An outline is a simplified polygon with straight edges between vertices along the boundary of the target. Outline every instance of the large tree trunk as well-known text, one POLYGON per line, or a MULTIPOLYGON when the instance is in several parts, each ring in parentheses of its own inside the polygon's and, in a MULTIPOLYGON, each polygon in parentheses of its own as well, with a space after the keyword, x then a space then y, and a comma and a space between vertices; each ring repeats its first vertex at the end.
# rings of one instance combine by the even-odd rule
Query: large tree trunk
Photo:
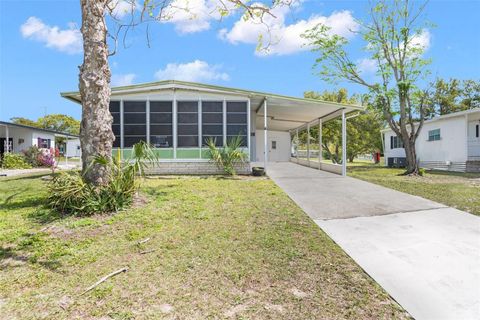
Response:
POLYGON ((111 157, 114 137, 111 127, 113 119, 109 111, 110 93, 110 79, 111 75, 108 62, 107 29, 105 21, 105 11, 108 0, 81 0, 82 18, 81 32, 83 36, 84 60, 80 68, 79 81, 79 87, 82 103, 82 116, 80 132, 80 138, 82 153, 82 169, 86 181, 95 185, 101 185, 108 182, 106 168, 99 165, 91 165, 92 160, 97 156, 104 156, 111 157))
POLYGON ((415 142, 411 142, 410 139, 401 138, 404 142, 404 148, 406 156, 406 170, 405 174, 410 174, 414 175, 419 173, 419 169, 416 157, 416 153, 415 142))

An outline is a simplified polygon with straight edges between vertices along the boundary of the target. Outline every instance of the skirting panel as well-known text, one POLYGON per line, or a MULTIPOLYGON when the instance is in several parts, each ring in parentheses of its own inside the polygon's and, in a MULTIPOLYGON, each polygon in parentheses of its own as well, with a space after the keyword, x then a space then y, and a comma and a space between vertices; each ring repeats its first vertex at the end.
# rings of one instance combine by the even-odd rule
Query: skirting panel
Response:
MULTIPOLYGON (((217 175, 224 174, 224 171, 211 162, 160 162, 146 170, 148 175, 217 175)), ((236 170, 237 174, 245 175, 251 173, 250 163, 240 163, 236 165, 236 170)))

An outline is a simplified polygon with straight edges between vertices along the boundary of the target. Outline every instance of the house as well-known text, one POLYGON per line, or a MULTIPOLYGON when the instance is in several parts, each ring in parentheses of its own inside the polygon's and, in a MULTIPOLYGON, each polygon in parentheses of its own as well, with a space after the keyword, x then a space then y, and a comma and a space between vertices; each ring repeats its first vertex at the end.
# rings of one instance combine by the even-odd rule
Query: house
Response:
POLYGON ((37 146, 39 148, 56 148, 55 139, 61 137, 66 139, 66 150, 68 157, 76 156, 80 156, 80 148, 77 149, 77 144, 79 147, 79 137, 76 135, 45 129, 7 122, 0 121, 0 155, 7 152, 19 153, 33 146, 37 146), (73 150, 69 150, 70 147, 73 150))
MULTIPOLYGON (((113 153, 128 158, 132 145, 142 140, 152 145, 160 157, 160 164, 152 169, 152 173, 217 173, 218 169, 209 161, 206 142, 209 137, 215 139, 217 146, 222 146, 232 137, 240 136, 243 141, 243 149, 248 156, 248 162, 261 162, 266 169, 269 161, 290 161, 292 157, 292 141, 300 129, 342 116, 346 120, 346 114, 364 109, 362 107, 323 101, 196 83, 172 80, 112 88, 110 110, 113 117, 112 127, 115 137, 113 153)), ((77 103, 81 103, 80 92, 64 92, 62 96, 77 103)), ((345 173, 345 168, 334 168, 336 172, 345 173)), ((241 169, 244 172, 251 169, 248 165, 241 169)))
MULTIPOLYGON (((453 113, 436 117, 425 121, 416 142, 416 146, 417 158, 421 167, 429 169, 434 169, 465 172, 480 172, 480 108, 475 108, 470 110, 453 113)), ((385 166, 403 166, 405 163, 405 151, 401 139, 390 129, 386 129, 382 131, 384 138, 385 166)))

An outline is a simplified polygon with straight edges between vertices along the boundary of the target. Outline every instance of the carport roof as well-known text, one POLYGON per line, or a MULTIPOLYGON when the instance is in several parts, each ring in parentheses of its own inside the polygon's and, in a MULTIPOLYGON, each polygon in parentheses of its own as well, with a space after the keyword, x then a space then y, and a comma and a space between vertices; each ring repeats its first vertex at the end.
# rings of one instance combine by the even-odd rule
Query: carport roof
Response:
MULTIPOLYGON (((234 88, 191 82, 172 80, 166 80, 155 82, 117 87, 112 87, 112 98, 117 95, 138 94, 144 93, 145 94, 152 93, 164 90, 193 91, 209 93, 236 95, 240 97, 249 97, 251 105, 251 110, 263 118, 264 110, 264 101, 267 100, 267 109, 268 125, 270 130, 278 130, 285 131, 294 129, 302 125, 320 118, 327 120, 340 115, 343 110, 347 112, 364 110, 363 106, 338 103, 312 99, 288 96, 278 94, 234 88)), ((81 103, 80 93, 77 91, 73 92, 62 92, 61 96, 74 102, 81 103)), ((263 129, 263 121, 261 127, 263 129)))

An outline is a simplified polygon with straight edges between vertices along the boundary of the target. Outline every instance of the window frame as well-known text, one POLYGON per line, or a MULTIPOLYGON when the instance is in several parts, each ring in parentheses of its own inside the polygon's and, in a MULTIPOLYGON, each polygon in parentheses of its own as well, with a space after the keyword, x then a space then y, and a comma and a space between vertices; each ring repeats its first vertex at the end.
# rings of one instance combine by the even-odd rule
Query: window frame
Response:
POLYGON ((177 143, 176 148, 182 148, 180 149, 191 148, 199 148, 199 134, 198 130, 199 122, 199 115, 200 109, 198 103, 198 99, 180 99, 179 100, 177 96, 176 103, 176 135, 176 139, 177 143), (196 126, 196 134, 179 134, 179 128, 182 126, 196 126), (191 103, 196 105, 196 112, 190 111, 184 111, 180 112, 179 107, 181 103, 191 103), (191 114, 196 114, 196 118, 195 122, 179 122, 181 113, 186 115, 191 114), (196 138, 196 143, 191 145, 180 145, 180 141, 186 139, 190 138, 192 137, 196 138))
POLYGON ((433 129, 428 131, 428 140, 426 140, 430 142, 437 141, 441 140, 441 129, 439 128, 435 129, 433 129), (438 131, 438 135, 437 133, 438 131))

